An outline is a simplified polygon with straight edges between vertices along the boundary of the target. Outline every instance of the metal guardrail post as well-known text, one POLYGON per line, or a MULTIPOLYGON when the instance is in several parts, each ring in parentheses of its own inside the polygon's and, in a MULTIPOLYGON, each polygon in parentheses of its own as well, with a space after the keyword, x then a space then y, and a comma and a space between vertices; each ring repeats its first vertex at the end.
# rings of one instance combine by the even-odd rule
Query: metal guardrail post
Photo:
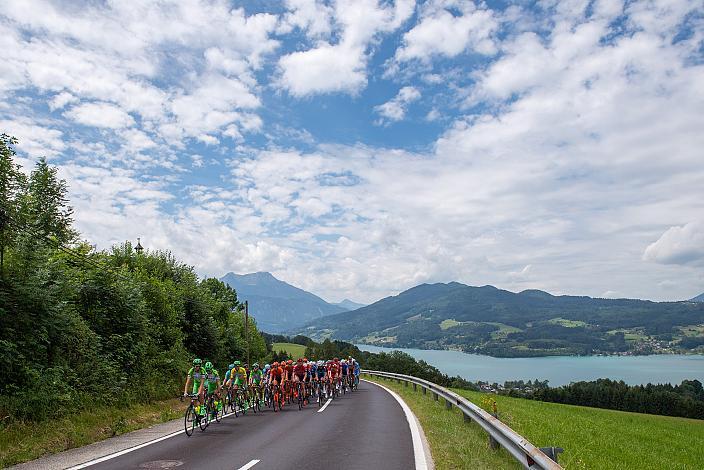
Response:
POLYGON ((450 400, 446 399, 445 400, 445 405, 446 409, 451 410, 452 408, 452 404, 450 400))
POLYGON ((434 401, 438 401, 438 394, 434 392, 433 393, 433 397, 434 401))
POLYGON ((416 390, 417 392, 417 385, 414 381, 413 386, 414 393, 416 390))
POLYGON ((427 389, 426 387, 422 387, 422 391, 423 395, 426 395, 427 393, 427 389))

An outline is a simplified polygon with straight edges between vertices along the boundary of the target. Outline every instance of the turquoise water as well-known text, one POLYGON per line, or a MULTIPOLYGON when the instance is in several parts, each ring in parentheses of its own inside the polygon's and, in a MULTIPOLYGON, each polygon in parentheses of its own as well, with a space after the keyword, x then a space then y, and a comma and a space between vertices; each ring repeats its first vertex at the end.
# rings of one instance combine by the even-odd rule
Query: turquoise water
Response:
POLYGON ((415 358, 424 360, 450 376, 458 375, 470 381, 484 381, 502 383, 508 380, 548 380, 551 386, 564 385, 574 381, 589 380, 604 378, 624 381, 629 384, 664 383, 678 384, 684 379, 695 379, 704 382, 704 355, 663 355, 641 356, 564 356, 529 358, 497 358, 453 351, 388 348, 357 344, 360 349, 372 352, 386 352, 398 350, 408 353, 415 358))

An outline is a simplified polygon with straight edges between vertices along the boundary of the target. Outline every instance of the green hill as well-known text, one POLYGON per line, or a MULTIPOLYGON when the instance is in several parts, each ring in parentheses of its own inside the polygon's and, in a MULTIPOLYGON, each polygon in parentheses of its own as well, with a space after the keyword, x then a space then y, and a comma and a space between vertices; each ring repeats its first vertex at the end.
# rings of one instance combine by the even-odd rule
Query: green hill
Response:
POLYGON ((284 351, 288 353, 292 358, 296 359, 304 356, 306 346, 292 343, 272 343, 272 350, 276 352, 284 351))
POLYGON ((660 353, 680 350, 699 351, 704 347, 704 329, 698 327, 704 323, 704 304, 691 302, 656 302, 627 299, 605 299, 571 296, 554 296, 546 292, 531 290, 515 293, 489 286, 473 287, 453 282, 448 284, 424 284, 357 310, 313 320, 298 332, 316 339, 331 337, 347 341, 386 346, 437 349, 457 349, 496 356, 534 356, 609 353, 630 351, 636 353, 660 353))

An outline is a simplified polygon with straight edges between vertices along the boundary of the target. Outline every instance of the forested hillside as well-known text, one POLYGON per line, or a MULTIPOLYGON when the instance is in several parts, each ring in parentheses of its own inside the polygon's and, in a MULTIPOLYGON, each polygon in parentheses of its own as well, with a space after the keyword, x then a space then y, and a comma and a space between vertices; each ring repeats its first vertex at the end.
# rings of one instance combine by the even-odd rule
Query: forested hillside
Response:
MULTIPOLYGON (((73 228, 73 213, 68 201, 66 183, 57 177, 57 170, 41 159, 29 176, 24 174, 14 160, 13 139, 3 133, 0 142, 0 412, 2 419, 39 419, 59 414, 80 405, 119 404, 177 396, 193 356, 213 361, 220 368, 245 354, 244 317, 235 291, 217 279, 199 279, 193 269, 177 260, 168 250, 137 252, 129 242, 98 252, 73 228)), ((250 319, 251 358, 260 358, 266 353, 265 342, 250 319)))
POLYGON ((554 296, 543 291, 531 290, 515 293, 489 286, 475 287, 453 282, 446 284, 424 284, 357 310, 317 319, 298 332, 316 339, 331 338, 376 345, 436 349, 450 348, 496 356, 532 356, 609 353, 642 354, 681 351, 704 352, 704 303, 690 302, 656 302, 628 299, 605 299, 571 296, 554 296))

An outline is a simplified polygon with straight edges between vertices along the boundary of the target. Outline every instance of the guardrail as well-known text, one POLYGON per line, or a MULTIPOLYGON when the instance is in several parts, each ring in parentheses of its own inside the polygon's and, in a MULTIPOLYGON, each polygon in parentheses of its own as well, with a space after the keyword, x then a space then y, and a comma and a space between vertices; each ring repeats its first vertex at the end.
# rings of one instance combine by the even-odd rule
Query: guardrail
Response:
MULTIPOLYGON (((434 383, 408 375, 368 370, 361 370, 362 374, 393 379, 399 382, 403 381, 406 386, 411 382, 415 391, 419 385, 425 394, 430 391, 437 402, 439 396, 445 400, 446 408, 451 409, 454 405, 463 412, 465 421, 473 420, 489 434, 490 443, 494 449, 501 445, 524 467, 531 470, 558 470, 563 468, 542 450, 536 447, 494 416, 463 397, 434 383)), ((556 457, 556 453, 563 450, 558 448, 545 448, 556 457)))

